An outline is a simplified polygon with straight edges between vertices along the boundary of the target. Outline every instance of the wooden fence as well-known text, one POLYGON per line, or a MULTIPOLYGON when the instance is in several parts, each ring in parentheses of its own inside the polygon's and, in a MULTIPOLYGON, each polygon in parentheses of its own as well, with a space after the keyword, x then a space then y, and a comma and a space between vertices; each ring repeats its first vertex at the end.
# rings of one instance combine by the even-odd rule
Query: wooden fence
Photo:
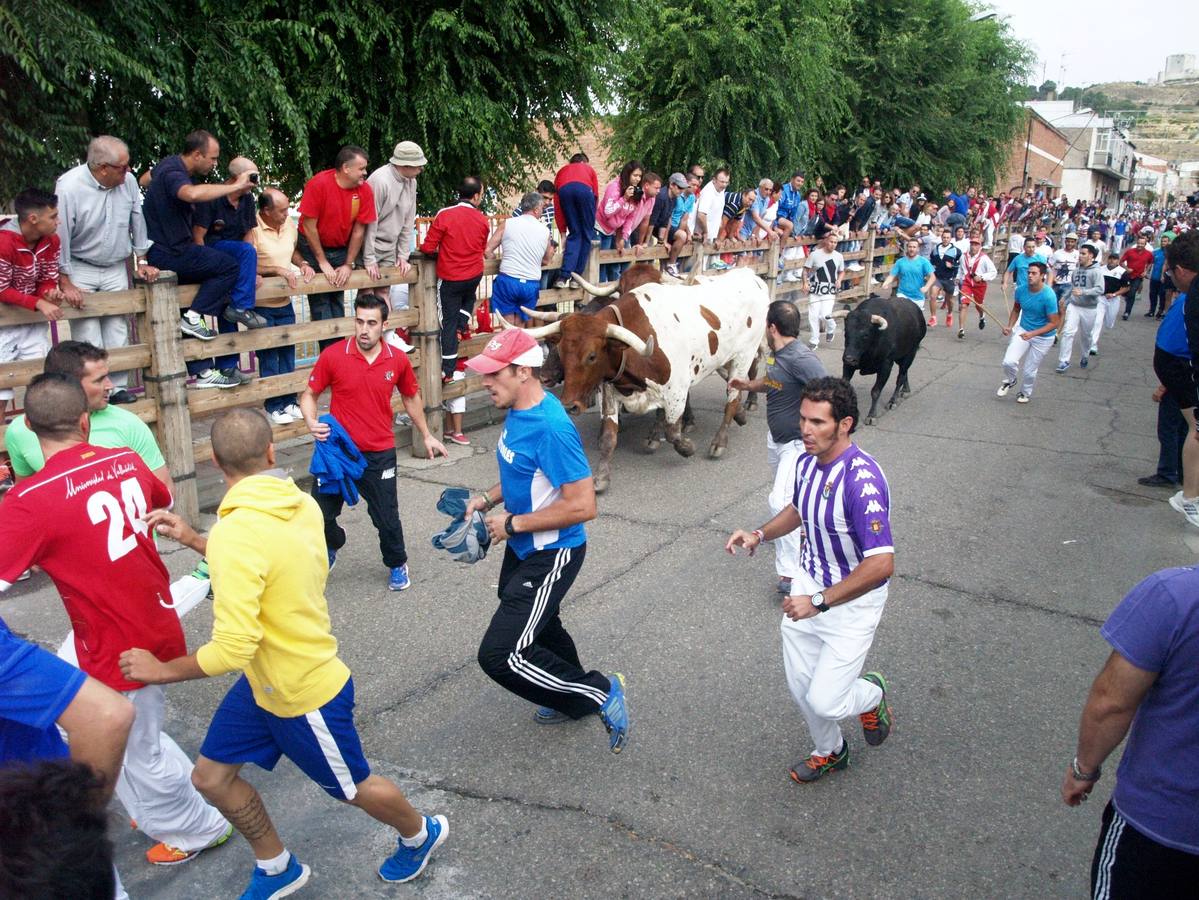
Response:
MULTIPOLYGON (((211 341, 181 340, 179 328, 180 312, 189 306, 198 288, 179 284, 173 272, 163 272, 153 284, 137 283, 131 290, 87 294, 84 309, 63 308, 65 321, 101 315, 132 315, 139 342, 110 352, 111 370, 140 370, 145 397, 126 407, 153 427, 175 483, 176 510, 193 522, 200 512, 195 466, 212 458, 211 440, 194 432, 192 423, 236 406, 260 406, 268 397, 300 391, 305 387, 311 366, 298 367, 294 373, 262 378, 235 389, 188 391, 187 361, 340 337, 354 333, 353 316, 224 334, 211 341)), ((471 376, 443 385, 440 370, 439 322, 434 261, 416 256, 408 274, 384 268, 379 280, 371 280, 364 270, 355 270, 344 288, 332 288, 319 273, 312 283, 290 288, 282 277, 265 278, 257 293, 258 300, 409 283, 409 309, 391 312, 388 325, 407 328, 415 348, 409 357, 416 371, 431 434, 441 435, 443 402, 482 390, 481 377, 471 376)), ((800 282, 776 283, 776 276, 803 266, 804 258, 778 262, 787 248, 817 243, 812 237, 781 241, 746 242, 727 247, 690 244, 679 254, 683 265, 698 259, 704 275, 720 274, 707 264, 727 253, 765 278, 772 299, 787 296, 804 307, 800 282)), ((843 253, 847 263, 859 262, 863 269, 846 273, 851 286, 838 294, 838 302, 848 305, 869 295, 873 279, 890 271, 886 259, 900 253, 891 237, 870 231, 848 236, 848 240, 861 241, 861 249, 843 253)), ((593 284, 600 284, 600 263, 664 260, 668 249, 657 245, 640 251, 592 250, 584 277, 593 284)), ((0 387, 20 388, 43 370, 42 359, 0 365, 0 387)), ((538 305, 568 311, 589 296, 579 288, 542 290, 538 305)), ((45 321, 40 313, 0 303, 0 326, 45 321)), ((304 421, 272 426, 276 442, 306 434, 304 421)), ((482 333, 460 344, 460 356, 475 355, 490 337, 482 333)), ((995 263, 1001 267, 1006 261, 1006 243, 996 236, 995 263)), ((412 451, 417 457, 426 453, 422 438, 413 428, 412 451)), ((485 277, 498 273, 498 261, 487 260, 484 269, 485 277)), ((552 271, 560 266, 560 256, 545 268, 552 271)), ((397 394, 392 403, 397 410, 401 405, 397 394)))

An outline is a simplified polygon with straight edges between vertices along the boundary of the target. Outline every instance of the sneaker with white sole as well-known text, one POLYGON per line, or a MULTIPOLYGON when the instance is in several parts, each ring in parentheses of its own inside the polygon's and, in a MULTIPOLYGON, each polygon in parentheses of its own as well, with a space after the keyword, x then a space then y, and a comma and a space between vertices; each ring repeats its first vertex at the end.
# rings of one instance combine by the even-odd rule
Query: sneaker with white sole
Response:
POLYGON ((284 411, 296 421, 299 421, 303 419, 303 413, 297 403, 292 403, 284 407, 284 411))
MULTIPOLYGON (((1070 362, 1060 362, 1055 368, 1055 373, 1060 374, 1066 372, 1070 367, 1070 362)), ((1085 357, 1084 360, 1085 363, 1085 357)))
POLYGON ((539 707, 534 714, 534 721, 540 725, 558 724, 570 721, 572 720, 568 715, 550 707, 539 707))
POLYGON ((279 425, 283 425, 290 424, 297 420, 284 409, 268 412, 268 418, 272 424, 279 425))
POLYGON ((625 678, 621 673, 609 676, 610 690, 607 699, 599 711, 600 718, 609 735, 610 749, 613 754, 620 754, 627 740, 630 726, 627 702, 625 698, 625 678))
POLYGON ((240 387, 241 383, 238 379, 229 377, 214 369, 207 369, 198 374, 189 386, 196 389, 214 388, 223 389, 230 389, 240 387))
POLYGON ((402 839, 397 840, 397 850, 378 868, 378 876, 384 881, 390 883, 404 883, 415 879, 424 871, 431 855, 448 837, 448 821, 444 815, 424 816, 424 822, 427 835, 425 842, 419 847, 411 848, 404 845, 402 839))
POLYGON ((677 264, 668 264, 666 267, 666 273, 672 277, 677 278, 681 277, 680 271, 678 268, 677 264))
POLYGON ((269 324, 265 318, 251 309, 238 309, 228 305, 222 314, 222 318, 228 322, 242 325, 248 329, 266 328, 269 324))
POLYGON ((1022 392, 1016 396, 1016 402, 1022 404, 1026 404, 1031 401, 1031 397, 1022 392))
POLYGON ((1011 387, 1015 386, 1015 381, 1003 381, 996 392, 996 397, 1005 397, 1009 392, 1011 387))
POLYGON ((388 589, 391 591, 403 591, 409 589, 411 583, 407 564, 396 567, 392 567, 389 574, 388 589))
POLYGON ((254 379, 253 375, 242 371, 236 367, 225 368, 220 370, 221 374, 228 378, 236 379, 238 383, 243 385, 251 383, 254 379))
POLYGON ((200 315, 188 309, 182 316, 180 322, 180 330, 183 335, 205 341, 212 341, 217 337, 217 333, 209 327, 200 315))
POLYGON ((1183 514, 1187 521, 1194 526, 1199 527, 1199 498, 1185 498, 1182 491, 1178 491, 1177 493, 1170 497, 1169 502, 1173 508, 1183 514))
POLYGON ((288 865, 282 873, 275 875, 269 875, 262 869, 256 866, 249 885, 241 895, 240 900, 275 900, 289 895, 301 889, 307 882, 311 874, 310 868, 305 864, 300 863, 294 854, 290 854, 288 865))

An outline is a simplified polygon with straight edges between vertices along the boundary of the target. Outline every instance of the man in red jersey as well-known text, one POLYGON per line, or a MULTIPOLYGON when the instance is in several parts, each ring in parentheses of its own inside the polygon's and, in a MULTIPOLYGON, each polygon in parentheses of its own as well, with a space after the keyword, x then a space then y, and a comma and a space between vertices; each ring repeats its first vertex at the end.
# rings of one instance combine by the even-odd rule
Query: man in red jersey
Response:
POLYGON ((146 647, 164 659, 187 654, 179 617, 171 606, 170 579, 142 517, 151 509, 170 506, 171 494, 132 449, 104 449, 86 443, 90 427, 86 397, 76 377, 45 373, 33 380, 25 395, 26 421, 38 437, 46 463, 42 469, 11 489, 0 508, 0 590, 5 589, 32 565, 38 565, 53 579, 72 622, 80 668, 98 681, 128 696, 136 712, 116 790, 131 819, 158 843, 146 853, 149 861, 162 866, 185 862, 203 850, 224 843, 232 828, 218 811, 206 803, 191 784, 192 762, 162 729, 165 712, 163 688, 127 680, 119 669, 119 653, 131 646, 146 647))
POLYGON ((1125 267, 1129 278, 1129 289, 1125 297, 1125 310, 1122 317, 1125 321, 1129 318, 1144 279, 1153 267, 1154 259, 1153 251, 1148 248, 1148 236, 1141 234, 1137 236, 1135 245, 1125 250, 1120 258, 1120 264, 1125 267))

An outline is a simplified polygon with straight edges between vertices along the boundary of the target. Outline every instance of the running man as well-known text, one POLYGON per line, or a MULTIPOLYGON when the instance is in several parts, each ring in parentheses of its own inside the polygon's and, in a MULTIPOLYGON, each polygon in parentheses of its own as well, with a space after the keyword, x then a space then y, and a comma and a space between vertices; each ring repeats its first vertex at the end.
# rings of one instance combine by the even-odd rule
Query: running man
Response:
POLYGON ((832 342, 836 329, 836 323, 832 316, 839 286, 844 276, 845 266, 843 255, 835 249, 840 233, 837 228, 827 232, 805 260, 804 267, 810 271, 809 277, 801 283, 801 291, 808 299, 808 316, 810 332, 809 344, 812 349, 817 349, 822 326, 828 344, 832 342))
POLYGON ((251 846, 257 862, 244 897, 261 900, 289 895, 307 883, 311 870, 284 847, 257 790, 239 775, 246 762, 271 770, 284 755, 333 798, 357 807, 399 832, 397 849, 381 864, 377 875, 386 882, 407 882, 417 877, 449 834, 446 817, 417 814, 397 785, 369 770, 353 720, 354 682, 349 669, 338 657, 324 592, 328 571, 323 539, 323 515, 316 502, 277 466, 270 425, 259 411, 241 407, 218 417, 211 431, 213 454, 229 487, 209 538, 201 537, 177 515, 158 509, 145 518, 156 531, 208 556, 213 577, 214 621, 212 639, 189 656, 171 649, 151 651, 132 644, 120 653, 119 665, 127 678, 153 685, 241 672, 213 716, 192 778, 206 798, 220 808, 251 846))
MULTIPOLYGON (((920 240, 913 238, 905 242, 905 254, 893 264, 880 289, 883 292, 894 287, 898 296, 908 299, 920 306, 924 310, 925 299, 935 280, 935 271, 928 259, 920 255, 920 240)), ((929 313, 933 312, 930 303, 929 313)))
POLYGON ((1069 232, 1064 238, 1064 247, 1054 251, 1049 259, 1050 271, 1054 290, 1058 298, 1059 306, 1059 311, 1064 313, 1067 302, 1072 295, 1073 287, 1073 277, 1080 261, 1080 254, 1077 235, 1069 232))
MULTIPOLYGON (((1101 301, 1102 315, 1098 317, 1092 334, 1089 356, 1098 356, 1099 337, 1104 329, 1110 330, 1114 327, 1122 304, 1122 299, 1130 290, 1130 282, 1127 272, 1120 264, 1116 255, 1112 253, 1107 255, 1107 264, 1101 270, 1104 280, 1104 293, 1101 301)), ((1102 254, 1099 259, 1103 259, 1102 254)))
POLYGON ((964 328, 967 308, 972 302, 978 315, 978 329, 983 330, 986 324, 983 304, 989 283, 997 276, 997 269, 987 253, 982 248, 982 237, 976 232, 970 239, 970 249, 963 259, 958 273, 959 283, 959 328, 957 334, 958 339, 964 339, 965 333, 964 328))
POLYGON ((881 746, 892 726, 884 676, 875 671, 859 676, 882 615, 894 566, 894 552, 889 521, 889 487, 881 468, 849 438, 859 421, 856 394, 848 381, 825 376, 806 383, 799 418, 804 452, 798 456, 793 503, 755 531, 734 530, 725 547, 731 555, 741 546, 752 554, 763 543, 802 528, 803 548, 797 581, 783 605, 782 634, 784 666, 789 688, 807 723, 815 749, 790 769, 790 777, 798 783, 809 783, 849 766, 849 751, 837 721, 858 714, 867 744, 881 746))
POLYGON ((934 269, 935 279, 928 296, 931 314, 927 324, 931 327, 935 327, 937 323, 936 310, 942 306, 947 308, 946 327, 952 327, 953 315, 953 299, 961 261, 963 254, 959 247, 953 243, 950 228, 944 228, 941 233, 940 242, 931 251, 929 260, 934 269))
POLYGON ((487 511, 486 524, 494 542, 507 542, 498 585, 499 606, 481 642, 477 658, 484 673, 506 689, 539 706, 534 717, 539 724, 551 724, 598 714, 609 735, 611 752, 620 753, 628 738, 629 720, 622 675, 585 670, 559 615, 561 603, 579 573, 587 550, 584 523, 596 517, 595 487, 579 434, 556 397, 543 391, 539 375, 545 352, 525 330, 512 329, 495 336, 480 354, 468 360, 468 368, 481 374, 495 407, 508 410, 496 453, 501 480, 467 504, 465 515, 487 511), (493 512, 502 503, 506 509, 493 512))
POLYGON ((171 658, 187 652, 178 614, 170 604, 170 579, 142 517, 150 510, 171 505, 170 493, 132 449, 107 450, 87 443, 90 425, 87 399, 78 379, 58 373, 36 376, 25 394, 26 421, 38 438, 46 465, 8 492, 0 519, 0 581, 11 583, 31 565, 39 565, 53 580, 75 629, 75 648, 82 671, 131 700, 136 713, 115 792, 132 820, 157 843, 146 853, 149 863, 176 865, 226 841, 233 829, 217 810, 206 804, 192 783, 192 761, 163 730, 166 698, 162 689, 123 675, 117 657, 129 645, 147 646, 171 658))
POLYGON ((1039 260, 1045 262, 1044 258, 1039 255, 1036 250, 1037 244, 1035 238, 1029 237, 1023 241, 1023 251, 1010 259, 1002 280, 1002 289, 1006 297, 1013 280, 1017 291, 1028 284, 1028 269, 1031 264, 1039 260))
POLYGON ((1013 308, 1003 334, 1011 337, 1003 359, 1004 379, 996 392, 998 397, 1004 397, 1015 384, 1022 365, 1022 384, 1015 402, 1023 404, 1030 402, 1040 363, 1051 347, 1061 321, 1056 295, 1046 282, 1048 265, 1042 260, 1036 259, 1027 266, 1027 284, 1017 288, 1013 308))
POLYGON ((1073 280, 1066 298, 1065 323, 1062 330, 1058 363, 1055 372, 1060 374, 1068 370, 1075 337, 1080 327, 1084 336, 1080 362, 1080 368, 1088 368, 1088 343, 1097 326, 1103 324, 1098 315, 1098 304, 1104 293, 1104 279, 1101 268, 1094 256, 1096 248, 1088 242, 1078 252, 1079 262, 1072 276, 1073 280))

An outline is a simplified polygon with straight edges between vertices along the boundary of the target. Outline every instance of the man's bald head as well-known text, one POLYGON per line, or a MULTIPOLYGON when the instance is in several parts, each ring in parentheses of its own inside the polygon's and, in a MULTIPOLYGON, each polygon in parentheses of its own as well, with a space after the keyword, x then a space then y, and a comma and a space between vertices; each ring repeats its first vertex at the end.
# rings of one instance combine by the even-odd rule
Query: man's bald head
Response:
POLYGON ((266 470, 271 464, 267 454, 272 443, 272 433, 270 425, 261 411, 247 408, 235 408, 218 417, 212 426, 211 438, 213 453, 218 465, 226 475, 237 477, 250 476, 266 470))
POLYGON ((253 172, 257 171, 257 166, 253 161, 245 157, 239 156, 232 159, 228 166, 228 171, 230 175, 235 177, 240 175, 244 172, 253 172))
POLYGON ((289 201, 287 197, 281 190, 271 187, 263 189, 260 195, 260 207, 272 210, 288 209, 289 205, 289 201))
POLYGON ((82 441, 84 436, 80 420, 88 415, 88 401, 78 378, 58 373, 44 374, 35 377, 27 389, 25 399, 25 415, 27 424, 39 439, 61 441, 74 438, 82 441))

